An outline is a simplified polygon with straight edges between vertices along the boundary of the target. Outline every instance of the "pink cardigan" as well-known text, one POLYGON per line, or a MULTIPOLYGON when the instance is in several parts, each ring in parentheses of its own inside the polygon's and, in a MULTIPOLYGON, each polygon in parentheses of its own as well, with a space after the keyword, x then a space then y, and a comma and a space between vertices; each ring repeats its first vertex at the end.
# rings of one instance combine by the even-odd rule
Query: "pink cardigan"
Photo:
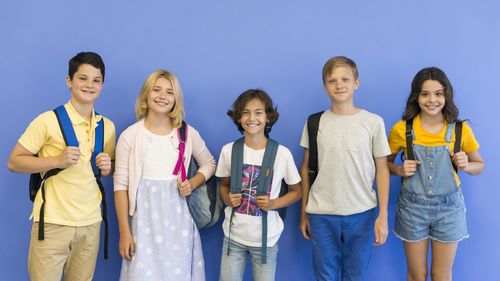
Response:
MULTIPOLYGON (((143 167, 144 157, 148 150, 151 140, 146 131, 143 119, 139 121, 127 128, 120 136, 116 147, 114 181, 114 191, 123 190, 128 190, 129 208, 129 215, 133 217, 136 207, 136 200, 137 190, 143 167)), ((216 167, 216 163, 213 156, 206 147, 204 142, 197 130, 188 125, 188 136, 186 144, 185 161, 186 170, 189 169, 190 160, 192 154, 199 166, 198 172, 202 173, 207 180, 214 175, 216 167)), ((178 139, 174 140, 177 141, 176 146, 178 145, 178 139)))

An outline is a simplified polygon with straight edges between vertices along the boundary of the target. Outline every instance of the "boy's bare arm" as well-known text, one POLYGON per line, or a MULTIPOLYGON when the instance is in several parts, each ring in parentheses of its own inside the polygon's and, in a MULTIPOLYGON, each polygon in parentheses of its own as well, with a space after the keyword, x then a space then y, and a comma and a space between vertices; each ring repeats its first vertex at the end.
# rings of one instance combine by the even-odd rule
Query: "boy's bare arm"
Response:
POLYGON ((387 157, 383 157, 375 158, 376 172, 377 191, 379 204, 379 213, 374 225, 375 237, 375 241, 374 245, 379 246, 385 243, 388 235, 388 209, 389 193, 390 175, 387 162, 387 157))
POLYGON ((308 202, 309 190, 309 149, 304 147, 304 154, 303 159, 300 170, 300 174, 302 179, 301 183, 302 195, 301 213, 300 220, 300 229, 302 234, 305 239, 310 239, 310 228, 308 216, 305 210, 308 202))
POLYGON ((10 171, 20 173, 35 173, 48 171, 57 168, 65 168, 77 163, 80 157, 79 147, 66 147, 60 155, 53 157, 37 157, 32 153, 17 142, 8 160, 8 167, 10 171))

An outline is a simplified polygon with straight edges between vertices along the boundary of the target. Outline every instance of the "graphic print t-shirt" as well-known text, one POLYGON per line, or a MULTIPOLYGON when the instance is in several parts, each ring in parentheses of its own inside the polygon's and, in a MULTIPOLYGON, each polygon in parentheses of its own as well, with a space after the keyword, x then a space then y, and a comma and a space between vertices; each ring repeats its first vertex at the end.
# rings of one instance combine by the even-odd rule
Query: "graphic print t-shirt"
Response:
MULTIPOLYGON (((243 164, 242 171, 242 204, 236 208, 236 213, 249 215, 252 216, 261 216, 261 210, 257 206, 256 202, 257 192, 258 185, 261 173, 261 165, 243 164)), ((267 194, 269 198, 270 195, 272 179, 267 189, 267 194)))
MULTIPOLYGON (((242 204, 236 208, 232 223, 231 232, 231 240, 248 246, 257 247, 261 247, 262 227, 262 223, 261 210, 256 206, 257 185, 261 175, 261 167, 265 149, 256 150, 244 145, 243 160, 243 165, 241 173, 242 191, 242 204)), ((289 185, 300 183, 300 176, 295 165, 291 152, 281 144, 278 149, 273 170, 273 175, 270 186, 268 188, 268 197, 273 200, 279 196, 282 179, 289 185)), ((268 247, 272 247, 278 240, 284 228, 283 222, 276 211, 270 211, 268 214, 268 247)), ((231 177, 231 155, 233 143, 229 143, 222 148, 216 172, 216 177, 231 177)), ((229 222, 232 211, 232 207, 226 207, 225 212, 225 220, 223 224, 224 235, 229 238, 229 222)))

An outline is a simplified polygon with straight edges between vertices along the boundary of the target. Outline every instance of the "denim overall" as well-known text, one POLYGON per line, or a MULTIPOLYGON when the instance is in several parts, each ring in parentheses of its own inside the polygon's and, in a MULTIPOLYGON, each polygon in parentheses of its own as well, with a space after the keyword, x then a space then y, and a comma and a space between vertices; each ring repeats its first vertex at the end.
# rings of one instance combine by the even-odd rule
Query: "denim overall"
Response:
POLYGON ((404 180, 398 200, 396 212, 395 234, 404 241, 415 242, 430 238, 442 242, 456 242, 468 237, 465 212, 466 212, 463 195, 455 180, 453 167, 449 152, 455 123, 448 124, 445 136, 446 145, 438 146, 426 146, 414 144, 413 148, 416 159, 420 161, 415 174, 404 180))

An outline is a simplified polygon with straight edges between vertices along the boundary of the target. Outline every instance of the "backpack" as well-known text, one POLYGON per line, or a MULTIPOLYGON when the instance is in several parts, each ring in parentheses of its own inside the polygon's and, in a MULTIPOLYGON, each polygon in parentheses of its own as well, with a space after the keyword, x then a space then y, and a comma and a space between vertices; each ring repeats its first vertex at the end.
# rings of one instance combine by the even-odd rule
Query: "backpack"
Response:
MULTIPOLYGON (((406 128, 405 137, 407 150, 408 160, 415 160, 415 158, 413 148, 414 133, 413 128, 413 122, 414 118, 410 118, 412 119, 406 120, 406 128)), ((456 153, 460 151, 461 149, 462 127, 463 121, 456 121, 454 126, 455 132, 455 142, 453 152, 456 153)), ((453 167, 456 173, 457 171, 458 173, 458 169, 456 165, 452 162, 453 167)), ((401 156, 402 159, 404 153, 401 156)))
MULTIPOLYGON (((269 185, 274 172, 273 169, 276 156, 279 144, 278 142, 268 137, 261 168, 261 175, 257 187, 257 196, 267 195, 269 185)), ((241 193, 242 189, 241 175, 243 163, 244 136, 233 143, 231 157, 231 175, 230 192, 234 194, 237 193, 241 193)), ((268 212, 261 210, 262 216, 262 239, 261 256, 262 264, 267 264, 267 214, 268 212)), ((285 195, 288 191, 288 186, 282 179, 279 197, 285 195)), ((286 207, 284 207, 276 210, 284 222, 286 215, 286 207)), ((230 220, 230 228, 231 226, 236 208, 233 208, 230 220)), ((231 232, 229 229, 229 237, 231 232)), ((228 254, 229 252, 229 245, 228 247, 228 254)))
POLYGON ((309 187, 311 187, 315 180, 318 173, 318 158, 317 139, 317 135, 319 127, 320 118, 324 111, 322 111, 309 115, 307 122, 308 135, 309 143, 309 157, 308 166, 309 170, 308 174, 309 180, 309 187))
MULTIPOLYGON (((198 187, 186 198, 189 209, 198 229, 207 228, 217 223, 219 219, 223 204, 222 200, 219 195, 219 186, 215 176, 213 176, 204 183, 198 187)), ((180 142, 179 149, 179 157, 173 174, 176 175, 180 172, 182 181, 195 175, 199 167, 193 157, 191 157, 189 168, 186 175, 184 164, 184 157, 185 145, 187 138, 188 128, 184 120, 178 131, 178 137, 180 142)))
MULTIPOLYGON (((100 179, 101 175, 100 169, 96 166, 95 161, 96 156, 103 151, 104 143, 104 123, 102 118, 98 123, 98 125, 95 130, 95 135, 94 150, 92 154, 90 162, 100 191, 102 196, 102 216, 105 228, 104 239, 104 258, 108 260, 108 231, 107 208, 105 196, 105 191, 102 183, 100 179)), ((58 173, 64 169, 57 168, 47 171, 41 178, 41 173, 35 173, 31 174, 29 184, 29 196, 31 201, 33 202, 39 190, 41 189, 42 202, 40 210, 39 219, 38 240, 44 240, 44 210, 46 200, 45 195, 45 189, 44 184, 47 179, 58 174, 58 173)), ((63 136, 66 146, 79 146, 79 144, 70 119, 64 105, 62 105, 53 110, 53 111, 57 118, 59 126, 63 136)))

